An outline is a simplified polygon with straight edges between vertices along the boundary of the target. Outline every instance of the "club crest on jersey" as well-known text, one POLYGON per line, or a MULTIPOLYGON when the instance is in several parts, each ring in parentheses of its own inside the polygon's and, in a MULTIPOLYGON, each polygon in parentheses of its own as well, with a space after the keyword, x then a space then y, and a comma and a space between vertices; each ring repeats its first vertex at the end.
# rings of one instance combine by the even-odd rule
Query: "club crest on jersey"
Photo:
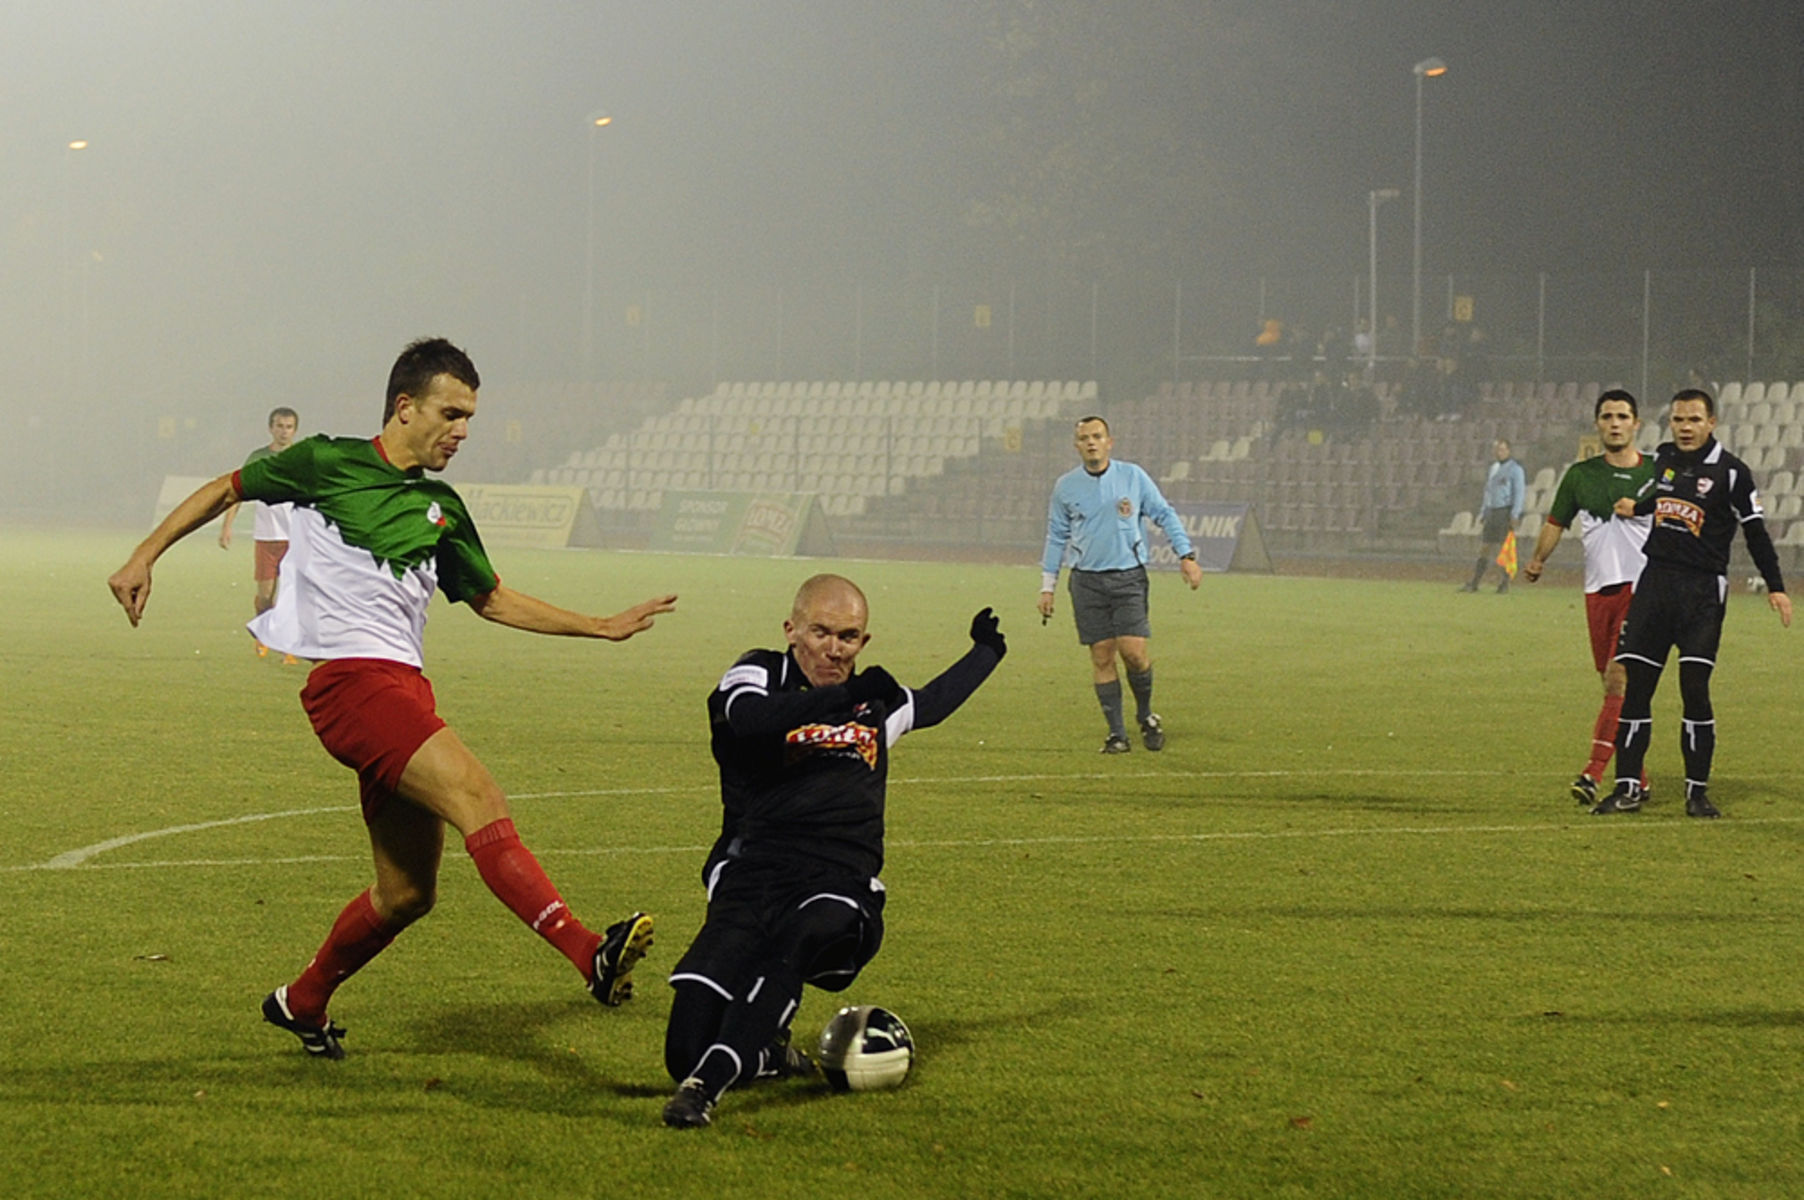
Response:
POLYGON ((1656 525, 1678 524, 1685 526, 1693 536, 1700 536, 1704 520, 1704 513, 1701 507, 1692 502, 1674 497, 1661 497, 1656 502, 1654 517, 1656 525))
POLYGON ((1133 507, 1131 499, 1126 496, 1118 500, 1116 507, 1119 515, 1123 518, 1130 518, 1133 514, 1133 507))
POLYGON ((432 501, 427 509, 426 516, 430 523, 443 528, 447 523, 443 515, 441 507, 437 501, 432 501))
POLYGON ((800 749, 820 749, 832 751, 851 750, 863 759, 868 767, 876 769, 878 752, 878 731, 872 727, 853 723, 836 725, 812 724, 802 726, 789 732, 784 739, 788 745, 800 749))
POLYGON ((1670 485, 1675 478, 1675 473, 1674 469, 1669 467, 1664 470, 1662 477, 1662 481, 1670 485))
POLYGON ((1708 494, 1713 485, 1713 479, 1709 477, 1701 477, 1697 480, 1696 487, 1696 493, 1700 498, 1708 494))

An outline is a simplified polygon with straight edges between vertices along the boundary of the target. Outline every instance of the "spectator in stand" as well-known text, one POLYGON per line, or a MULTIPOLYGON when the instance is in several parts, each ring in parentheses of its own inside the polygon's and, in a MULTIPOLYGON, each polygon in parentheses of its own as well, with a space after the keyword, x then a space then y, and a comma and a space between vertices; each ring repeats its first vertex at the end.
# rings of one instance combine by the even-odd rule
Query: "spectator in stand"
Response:
POLYGON ((1368 319, 1362 317, 1357 321, 1352 340, 1352 356, 1362 368, 1369 362, 1374 351, 1374 335, 1368 319))
POLYGON ((1381 413, 1381 404, 1373 388, 1360 369, 1346 370, 1342 384, 1335 394, 1332 423, 1336 429, 1349 434, 1361 433, 1378 420, 1381 413))
POLYGON ((1268 379, 1275 376, 1277 359, 1285 352, 1286 333, 1284 323, 1276 318, 1262 318, 1259 333, 1255 336, 1254 349, 1264 365, 1265 374, 1268 379))
POLYGON ((1487 335, 1479 325, 1468 325, 1464 347, 1459 356, 1459 379, 1468 406, 1476 404, 1482 394, 1482 385, 1492 377, 1492 365, 1487 335))

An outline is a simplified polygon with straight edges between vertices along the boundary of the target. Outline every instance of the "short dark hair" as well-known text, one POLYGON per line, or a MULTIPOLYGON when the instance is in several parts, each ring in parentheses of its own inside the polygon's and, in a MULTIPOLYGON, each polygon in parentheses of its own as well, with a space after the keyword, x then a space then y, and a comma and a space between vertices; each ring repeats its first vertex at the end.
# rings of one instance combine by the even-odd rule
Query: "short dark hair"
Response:
POLYGON ((298 422, 298 414, 294 409, 284 406, 278 406, 270 411, 266 425, 273 426, 276 420, 284 417, 294 419, 298 422))
POLYGON ((1630 407, 1632 415, 1639 419, 1638 406, 1635 396, 1625 389, 1619 388, 1612 388, 1601 393, 1598 397, 1594 406, 1594 421, 1601 413, 1601 409, 1606 402, 1618 401, 1626 403, 1630 407))
POLYGON ((1090 415, 1079 418, 1075 424, 1079 428, 1084 424, 1094 422, 1100 423, 1104 425, 1105 433, 1110 432, 1107 420, 1099 415, 1090 415))
POLYGON ((422 338, 408 345, 394 363, 388 382, 383 420, 384 424, 394 415, 400 395, 418 397, 429 391, 433 379, 440 375, 448 375, 475 391, 480 387, 480 378, 473 363, 465 352, 444 338, 422 338))
POLYGON ((1671 400, 1673 405, 1683 401, 1692 401, 1703 402, 1708 416, 1715 418, 1714 398, 1707 391, 1697 388, 1685 388, 1676 393, 1671 400))

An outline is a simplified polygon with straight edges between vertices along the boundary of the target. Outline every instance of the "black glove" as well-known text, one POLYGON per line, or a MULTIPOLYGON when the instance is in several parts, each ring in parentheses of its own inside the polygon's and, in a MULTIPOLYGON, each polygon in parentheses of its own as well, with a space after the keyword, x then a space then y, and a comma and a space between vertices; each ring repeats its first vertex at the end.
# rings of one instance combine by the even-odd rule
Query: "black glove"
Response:
POLYGON ((859 672, 850 678, 844 686, 849 698, 858 703, 881 701, 892 708, 901 702, 902 688, 892 676, 882 667, 874 666, 859 672))
POLYGON ((1006 639, 999 629, 999 619, 990 607, 985 607, 973 617, 969 636, 974 643, 992 649, 999 660, 1004 657, 1007 651, 1006 639))

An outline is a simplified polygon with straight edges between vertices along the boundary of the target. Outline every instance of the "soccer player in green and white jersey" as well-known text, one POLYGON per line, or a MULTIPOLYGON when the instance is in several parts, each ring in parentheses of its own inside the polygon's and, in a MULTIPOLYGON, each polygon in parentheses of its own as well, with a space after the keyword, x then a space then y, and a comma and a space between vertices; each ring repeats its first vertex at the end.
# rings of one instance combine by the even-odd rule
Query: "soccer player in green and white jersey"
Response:
POLYGON ((1652 475, 1654 460, 1638 451, 1634 440, 1640 428, 1636 398, 1624 389, 1610 389, 1600 394, 1593 408, 1603 453, 1572 465, 1561 479, 1532 554, 1522 573, 1530 584, 1537 581, 1566 528, 1577 522, 1583 547, 1587 620, 1595 665, 1602 678, 1604 698, 1594 725, 1589 761, 1569 789, 1575 800, 1588 806, 1596 802, 1598 785, 1614 751, 1615 736, 1626 688, 1626 669, 1613 660, 1618 636, 1645 559, 1642 548, 1652 523, 1650 517, 1621 518, 1612 512, 1617 499, 1634 495, 1652 475))
POLYGON ((277 604, 252 622, 253 633, 272 648, 317 662, 300 697, 318 736, 332 755, 357 771, 374 862, 374 884, 343 908, 319 952, 296 979, 263 1001, 263 1019, 298 1036, 309 1055, 341 1059, 343 1030, 325 1012, 333 990, 433 907, 446 824, 458 830, 484 882, 518 917, 572 962, 601 1004, 618 1005, 631 994, 630 971, 652 943, 652 918, 637 912, 598 935, 577 920, 514 829, 505 795, 480 761, 436 714, 432 689, 421 672, 426 605, 436 589, 493 622, 536 633, 624 640, 651 627, 657 614, 674 611, 675 595, 657 596, 610 617, 587 617, 502 586, 456 491, 425 473, 444 470, 468 434, 480 380, 467 354, 441 338, 407 346, 390 373, 382 430, 375 439, 314 437, 207 483, 175 508, 108 583, 135 627, 151 592, 151 569, 164 550, 238 501, 294 502, 289 551, 277 604))
MULTIPOLYGON (((259 615, 273 606, 281 561, 287 552, 292 503, 265 504, 254 501, 253 558, 254 612, 259 615)), ((255 447, 245 459, 246 464, 280 453, 291 445, 298 430, 298 415, 293 408, 278 406, 270 412, 267 423, 271 438, 268 444, 255 447)), ((222 517, 218 543, 222 549, 230 549, 234 524, 240 505, 234 502, 222 517)), ((255 641, 258 658, 266 656, 269 648, 260 641, 255 641)), ((283 655, 283 665, 295 665, 300 661, 294 655, 283 655)))

